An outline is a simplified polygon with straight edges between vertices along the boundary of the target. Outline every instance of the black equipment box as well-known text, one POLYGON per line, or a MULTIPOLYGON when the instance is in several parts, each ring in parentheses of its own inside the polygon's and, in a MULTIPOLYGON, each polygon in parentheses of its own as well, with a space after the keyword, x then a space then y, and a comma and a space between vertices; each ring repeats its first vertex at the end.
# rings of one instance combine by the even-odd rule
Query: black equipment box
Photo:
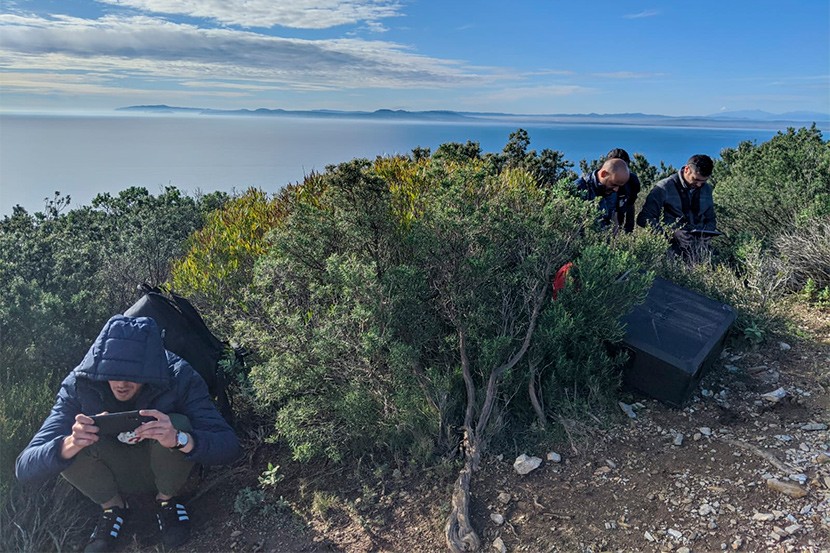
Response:
POLYGON ((624 381, 628 386, 674 407, 680 407, 686 401, 705 374, 718 358, 729 330, 736 317, 734 310, 729 306, 713 300, 657 276, 643 304, 638 305, 623 320, 626 325, 626 335, 622 343, 631 352, 631 358, 624 372, 624 381))

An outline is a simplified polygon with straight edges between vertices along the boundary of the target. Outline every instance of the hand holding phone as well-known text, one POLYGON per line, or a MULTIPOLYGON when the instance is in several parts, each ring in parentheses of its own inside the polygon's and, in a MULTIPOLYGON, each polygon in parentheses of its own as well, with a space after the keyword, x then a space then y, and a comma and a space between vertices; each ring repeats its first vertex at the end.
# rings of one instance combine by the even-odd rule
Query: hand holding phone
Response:
POLYGON ((138 410, 132 411, 96 415, 91 417, 95 424, 98 428, 101 435, 117 435, 123 432, 128 432, 136 430, 142 423, 155 420, 153 417, 140 415, 138 410))

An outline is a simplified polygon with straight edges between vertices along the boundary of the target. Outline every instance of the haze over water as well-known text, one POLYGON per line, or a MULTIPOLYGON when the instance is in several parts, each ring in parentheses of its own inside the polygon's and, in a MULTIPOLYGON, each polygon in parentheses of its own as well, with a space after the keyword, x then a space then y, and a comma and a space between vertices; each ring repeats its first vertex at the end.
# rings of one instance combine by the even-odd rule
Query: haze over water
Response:
POLYGON ((43 209, 44 199, 57 191, 72 196, 71 208, 86 205, 100 192, 116 193, 130 186, 142 186, 156 195, 164 185, 172 185, 186 192, 242 191, 251 186, 273 193, 286 184, 299 181, 313 171, 323 172, 326 166, 361 157, 372 159, 380 155, 407 154, 417 146, 435 149, 444 142, 479 142, 484 152, 501 152, 511 133, 520 127, 528 130, 533 150, 548 148, 561 151, 578 168, 579 159, 598 159, 613 147, 623 147, 631 153, 642 153, 655 166, 662 160, 679 168, 692 153, 705 153, 717 158, 722 148, 736 146, 743 140, 763 142, 774 136, 777 130, 637 126, 619 125, 468 122, 350 120, 296 117, 162 116, 66 116, 0 115, 0 215, 8 215, 17 203, 31 212, 43 209))

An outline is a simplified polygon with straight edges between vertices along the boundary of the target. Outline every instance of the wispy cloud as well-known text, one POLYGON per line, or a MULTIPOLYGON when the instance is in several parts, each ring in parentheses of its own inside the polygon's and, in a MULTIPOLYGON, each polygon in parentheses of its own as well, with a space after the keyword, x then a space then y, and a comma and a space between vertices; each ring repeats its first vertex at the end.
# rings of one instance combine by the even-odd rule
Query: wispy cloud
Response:
POLYGON ((309 29, 325 29, 341 25, 354 24, 363 22, 374 23, 382 19, 401 15, 401 4, 393 0, 293 0, 289 1, 273 0, 97 0, 101 3, 133 8, 142 12, 193 17, 212 20, 227 25, 268 28, 276 26, 309 29))
POLYGON ((621 79, 647 79, 649 78, 666 76, 666 73, 650 72, 617 71, 617 72, 594 73, 593 76, 598 78, 621 79))
POLYGON ((530 77, 543 76, 562 76, 573 75, 575 71, 569 70, 540 69, 535 71, 530 71, 522 73, 522 75, 530 77))
POLYGON ((542 99, 550 97, 560 97, 571 96, 581 94, 590 94, 598 92, 594 88, 575 85, 543 85, 545 86, 523 87, 518 87, 506 88, 483 95, 489 100, 508 101, 535 99, 542 99))
POLYGON ((626 14, 622 16, 626 19, 638 19, 652 17, 659 15, 660 11, 652 9, 650 10, 644 10, 640 12, 631 14, 626 14))
MULTIPOLYGON (((156 91, 125 86, 121 79, 110 76, 86 74, 0 72, 0 84, 7 93, 40 94, 71 94, 129 98, 144 97, 151 99, 155 97, 156 91)), ((250 95, 250 91, 247 87, 242 91, 226 90, 207 91, 202 89, 201 96, 229 97, 242 97, 250 95)), ((169 97, 192 98, 192 91, 180 90, 169 90, 164 93, 169 97)))
POLYGON ((493 71, 467 66, 460 62, 417 55, 398 43, 357 39, 307 40, 276 37, 234 29, 203 29, 193 26, 145 16, 127 17, 109 16, 94 20, 63 16, 46 18, 0 15, 0 67, 14 71, 29 70, 51 72, 110 72, 114 75, 162 79, 178 82, 192 81, 213 82, 255 82, 259 86, 271 86, 297 90, 347 88, 410 88, 427 87, 450 88, 480 84, 499 78, 493 71))

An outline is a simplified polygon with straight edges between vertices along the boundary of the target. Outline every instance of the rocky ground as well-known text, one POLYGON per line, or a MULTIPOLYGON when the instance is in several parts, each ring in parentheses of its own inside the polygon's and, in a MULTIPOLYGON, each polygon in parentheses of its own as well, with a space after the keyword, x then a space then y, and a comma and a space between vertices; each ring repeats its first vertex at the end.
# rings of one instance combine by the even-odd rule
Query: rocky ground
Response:
MULTIPOLYGON (((770 340, 759 350, 731 343, 685 409, 673 409, 645 397, 627 396, 618 423, 589 427, 565 421, 571 438, 551 451, 527 451, 525 455, 542 460, 538 467, 522 476, 514 468, 515 457, 487 455, 473 482, 473 525, 481 533, 483 551, 574 552, 715 552, 719 551, 830 552, 830 320, 830 313, 797 313, 803 325, 790 336, 770 340)), ((365 466, 294 465, 281 450, 263 446, 250 454, 248 464, 206 476, 200 493, 191 500, 196 536, 185 550, 257 552, 433 552, 446 550, 442 531, 456 469, 449 466, 411 472, 404 463, 366 462, 365 466), (257 496, 257 478, 270 462, 279 463, 284 478, 257 496)), ((135 543, 133 551, 158 550, 152 539, 135 543)))

